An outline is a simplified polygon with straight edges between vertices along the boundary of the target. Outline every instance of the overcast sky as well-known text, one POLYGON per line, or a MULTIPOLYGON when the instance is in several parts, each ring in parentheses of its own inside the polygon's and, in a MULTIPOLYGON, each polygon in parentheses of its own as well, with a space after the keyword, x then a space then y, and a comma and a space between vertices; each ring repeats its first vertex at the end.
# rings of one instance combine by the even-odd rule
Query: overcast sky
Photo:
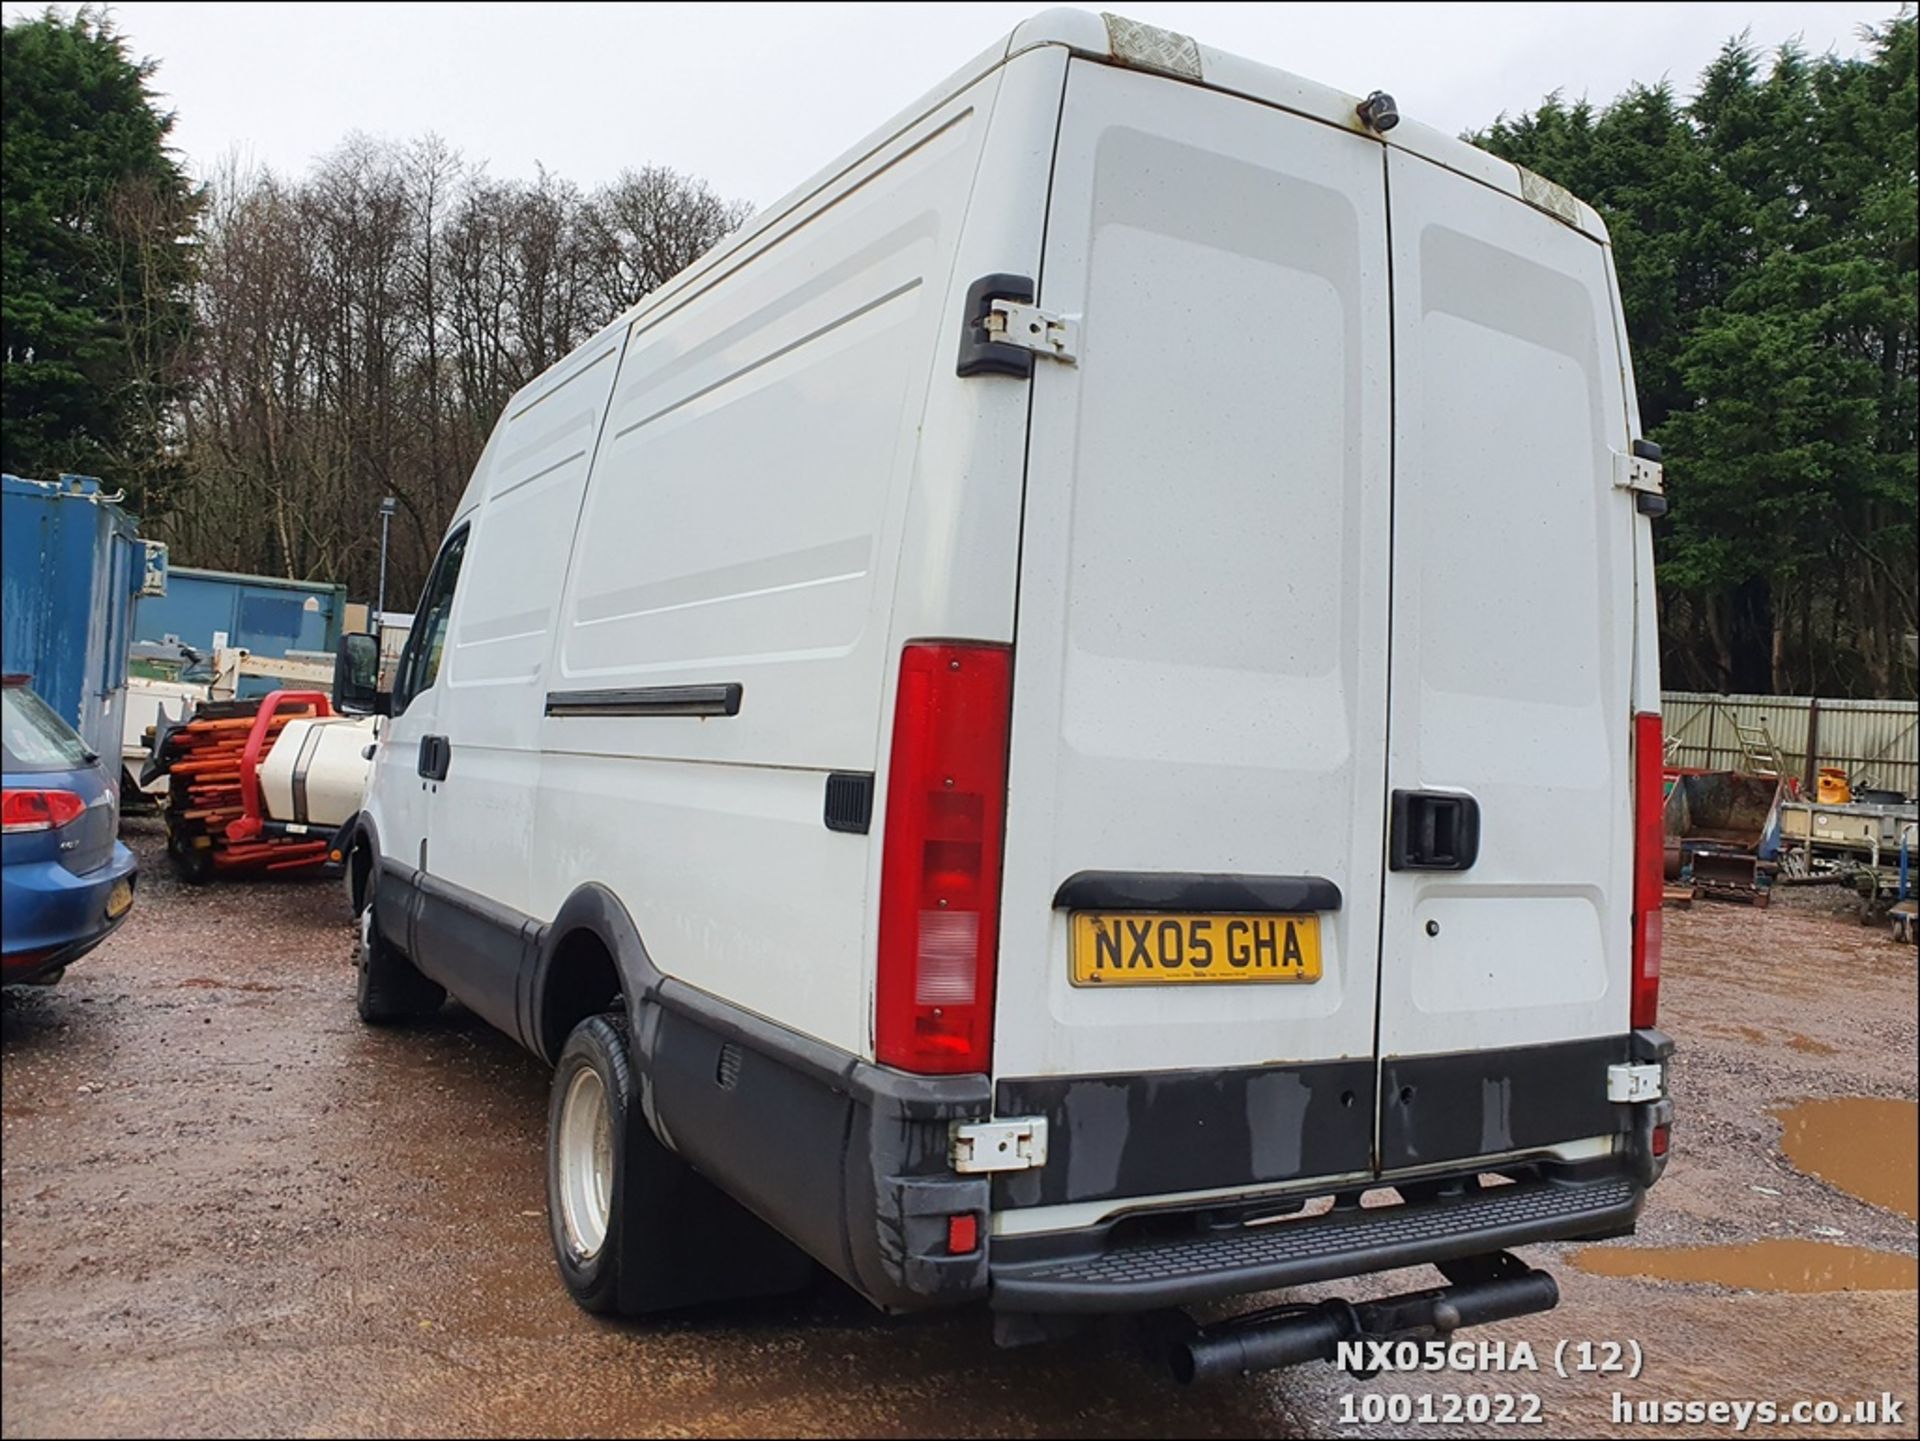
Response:
MULTIPOLYGON (((722 194, 765 206, 1043 5, 994 3, 892 4, 244 3, 129 3, 111 7, 136 52, 161 61, 154 84, 179 116, 173 139, 200 175, 229 152, 297 174, 354 129, 403 139, 433 130, 499 177, 529 177, 537 164, 591 188, 630 166, 659 162, 707 178, 722 194)), ((1893 16, 1898 3, 1432 4, 1190 4, 1111 0, 1123 13, 1354 93, 1388 89, 1403 112, 1453 133, 1529 107, 1552 89, 1605 102, 1630 82, 1668 77, 1684 95, 1727 35, 1746 30, 1765 47, 1797 35, 1812 52, 1858 53, 1858 27, 1893 16)), ((6 3, 9 19, 40 8, 6 3)))

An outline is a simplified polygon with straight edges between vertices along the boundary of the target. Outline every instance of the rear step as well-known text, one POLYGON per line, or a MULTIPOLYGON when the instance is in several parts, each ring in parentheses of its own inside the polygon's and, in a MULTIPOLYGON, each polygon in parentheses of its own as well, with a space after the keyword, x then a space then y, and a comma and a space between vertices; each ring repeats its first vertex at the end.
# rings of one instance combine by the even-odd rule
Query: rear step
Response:
POLYGON ((1523 1181, 1457 1196, 1376 1208, 1340 1207, 1323 1215, 1215 1233, 1108 1245, 1105 1249, 1047 1254, 1048 1237, 994 1241, 991 1304, 1002 1311, 1037 1313, 1107 1313, 1167 1307, 1397 1268, 1481 1256, 1520 1244, 1628 1232, 1645 1197, 1643 1189, 1628 1177, 1610 1176, 1586 1182, 1523 1181))
POLYGON ((1375 1374, 1363 1342, 1444 1340, 1456 1330, 1550 1310, 1560 1300, 1554 1278, 1503 1252, 1441 1265, 1449 1286, 1359 1303, 1334 1298, 1315 1305, 1285 1306, 1241 1316, 1178 1341, 1168 1358, 1176 1379, 1185 1384, 1227 1375, 1244 1375, 1317 1360, 1336 1361, 1357 1353, 1359 1361, 1346 1367, 1363 1380, 1375 1374))

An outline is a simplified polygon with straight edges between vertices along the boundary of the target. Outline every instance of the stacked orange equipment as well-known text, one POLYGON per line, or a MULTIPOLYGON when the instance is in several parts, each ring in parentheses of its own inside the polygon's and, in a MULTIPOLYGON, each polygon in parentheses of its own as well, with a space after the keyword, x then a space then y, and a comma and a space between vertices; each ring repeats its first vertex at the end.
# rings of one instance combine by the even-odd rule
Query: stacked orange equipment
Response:
POLYGON ((257 768, 282 730, 292 720, 332 714, 326 698, 317 692, 277 692, 265 699, 203 703, 187 721, 162 732, 155 741, 155 756, 172 780, 166 810, 169 856, 184 879, 201 883, 219 872, 250 870, 285 872, 317 868, 328 861, 328 843, 323 837, 270 835, 263 827, 257 768))

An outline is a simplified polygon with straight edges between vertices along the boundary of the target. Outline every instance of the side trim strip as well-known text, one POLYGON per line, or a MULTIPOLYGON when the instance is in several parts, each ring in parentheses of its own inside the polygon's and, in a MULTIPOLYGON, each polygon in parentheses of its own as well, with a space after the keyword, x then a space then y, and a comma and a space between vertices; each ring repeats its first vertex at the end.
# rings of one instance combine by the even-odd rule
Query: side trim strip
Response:
POLYGON ((1186 910, 1232 912, 1308 912, 1339 911, 1343 896, 1337 883, 1319 876, 1248 875, 1168 872, 1081 871, 1060 884, 1053 901, 1054 909, 1133 911, 1186 910))
POLYGON ((683 685, 548 692, 545 699, 545 714, 552 717, 581 716, 733 716, 739 713, 744 687, 737 682, 713 684, 683 685))

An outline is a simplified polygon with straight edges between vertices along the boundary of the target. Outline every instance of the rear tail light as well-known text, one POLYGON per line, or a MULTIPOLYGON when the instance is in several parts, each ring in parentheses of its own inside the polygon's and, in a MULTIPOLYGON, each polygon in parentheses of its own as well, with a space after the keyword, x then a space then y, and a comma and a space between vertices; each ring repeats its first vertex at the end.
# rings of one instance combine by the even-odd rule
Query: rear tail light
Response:
POLYGON ((922 1074, 982 1073, 989 1067, 1008 742, 1011 654, 1005 646, 914 642, 902 652, 884 825, 875 1021, 875 1056, 883 1064, 922 1074))
POLYGON ((0 792, 0 831, 9 834, 45 831, 60 828, 80 816, 87 805, 78 794, 68 790, 9 789, 0 792))
POLYGON ((1633 724, 1635 833, 1631 1003, 1631 1025, 1635 1028, 1650 1028, 1656 1024, 1661 965, 1664 846, 1664 765, 1661 715, 1647 713, 1635 715, 1633 724))

